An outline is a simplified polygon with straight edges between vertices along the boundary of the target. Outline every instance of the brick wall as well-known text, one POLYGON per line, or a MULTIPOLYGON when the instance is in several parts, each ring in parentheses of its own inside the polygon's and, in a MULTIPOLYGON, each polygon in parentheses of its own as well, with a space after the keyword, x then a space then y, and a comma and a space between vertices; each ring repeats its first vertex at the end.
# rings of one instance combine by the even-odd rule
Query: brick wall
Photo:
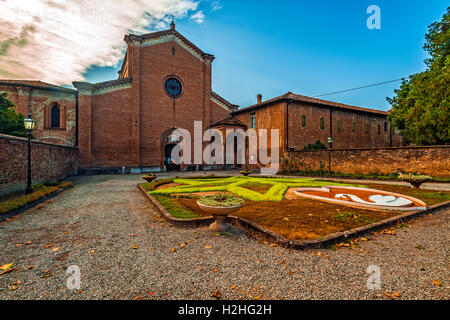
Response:
MULTIPOLYGON (((339 110, 332 110, 332 134, 334 142, 333 145, 336 149, 347 148, 378 147, 385 147, 390 146, 390 124, 386 117, 380 115, 349 110, 339 110)), ((289 148, 293 148, 296 150, 303 150, 306 145, 313 144, 318 140, 327 145, 328 138, 330 135, 330 109, 305 103, 291 103, 289 106, 289 114, 288 118, 289 124, 288 138, 289 148), (323 129, 321 128, 320 119, 323 118, 324 124, 323 129), (302 124, 302 116, 304 116, 305 122, 302 124)))
MULTIPOLYGON (((450 177, 450 146, 432 146, 428 147, 408 147, 386 148, 358 149, 351 149, 333 150, 331 153, 331 170, 336 172, 360 174, 369 173, 378 173, 413 172, 439 177, 450 177)), ((328 170, 329 156, 329 151, 323 150, 315 151, 298 151, 284 152, 282 163, 282 171, 288 171, 328 170)))
MULTIPOLYGON (((32 167, 32 180, 33 184, 49 182, 60 180, 77 173, 78 159, 78 149, 74 147, 69 147, 49 144, 37 142, 33 142, 31 147, 32 167)), ((27 178, 27 159, 28 155, 27 148, 27 139, 14 137, 0 134, 0 195, 7 194, 16 191, 25 189, 27 178)))

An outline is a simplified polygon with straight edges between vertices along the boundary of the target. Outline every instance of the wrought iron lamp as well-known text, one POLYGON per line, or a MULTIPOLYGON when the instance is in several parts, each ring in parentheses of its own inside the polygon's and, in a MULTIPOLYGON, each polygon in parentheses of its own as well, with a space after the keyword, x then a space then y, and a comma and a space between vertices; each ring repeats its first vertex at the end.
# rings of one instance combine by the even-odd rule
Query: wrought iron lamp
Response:
POLYGON ((27 183, 27 187, 25 191, 26 195, 27 194, 33 193, 33 191, 31 179, 31 139, 32 135, 31 133, 32 131, 35 127, 36 121, 33 119, 31 114, 28 114, 26 118, 24 120, 24 126, 27 131, 28 141, 28 162, 27 183))

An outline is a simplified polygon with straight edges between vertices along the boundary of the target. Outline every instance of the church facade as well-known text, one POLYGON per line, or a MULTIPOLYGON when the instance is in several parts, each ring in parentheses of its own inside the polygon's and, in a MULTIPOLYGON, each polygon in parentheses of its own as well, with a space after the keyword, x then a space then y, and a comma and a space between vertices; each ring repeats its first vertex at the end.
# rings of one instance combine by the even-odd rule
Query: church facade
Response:
POLYGON ((9 92, 9 98, 17 105, 17 111, 24 114, 31 113, 37 124, 33 135, 40 141, 79 147, 79 168, 88 172, 116 172, 125 167, 127 171, 140 172, 190 169, 187 165, 175 166, 170 159, 172 149, 179 141, 171 135, 176 128, 186 129, 194 136, 194 121, 201 121, 205 132, 208 128, 227 129, 238 129, 259 128, 280 130, 280 152, 288 150, 300 150, 309 144, 320 140, 326 144, 328 136, 333 136, 336 146, 341 148, 374 147, 387 147, 397 143, 385 112, 349 106, 323 100, 314 99, 290 93, 264 102, 260 95, 256 105, 242 109, 223 98, 212 90, 211 75, 214 56, 204 52, 179 33, 172 22, 170 29, 143 35, 127 35, 124 40, 128 46, 118 79, 101 83, 73 82, 74 90, 37 81, 0 80, 0 91, 9 92))

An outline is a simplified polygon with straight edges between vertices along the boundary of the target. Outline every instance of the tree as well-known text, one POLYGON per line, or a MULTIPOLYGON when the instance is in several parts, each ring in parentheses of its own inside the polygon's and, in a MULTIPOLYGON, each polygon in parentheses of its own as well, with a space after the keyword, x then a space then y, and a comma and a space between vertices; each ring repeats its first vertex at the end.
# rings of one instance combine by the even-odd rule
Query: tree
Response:
POLYGON ((15 106, 13 102, 7 98, 8 93, 4 92, 5 93, 0 93, 0 133, 5 134, 22 137, 26 137, 27 132, 25 129, 23 121, 25 116, 15 111, 15 106))
POLYGON ((393 109, 390 113, 389 118, 394 126, 400 129, 405 141, 419 145, 448 144, 450 140, 450 26, 450 6, 441 21, 430 24, 429 30, 425 37, 426 41, 424 48, 430 56, 425 62, 427 70, 421 73, 414 74, 402 82, 400 89, 395 89, 393 98, 387 98, 393 109))

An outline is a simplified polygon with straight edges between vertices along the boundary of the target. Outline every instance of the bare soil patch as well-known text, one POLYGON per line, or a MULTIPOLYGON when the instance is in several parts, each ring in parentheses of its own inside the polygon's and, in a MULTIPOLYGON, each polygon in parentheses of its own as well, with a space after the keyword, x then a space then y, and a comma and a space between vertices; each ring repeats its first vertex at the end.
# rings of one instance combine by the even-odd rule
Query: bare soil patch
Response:
MULTIPOLYGON (((317 239, 336 232, 343 231, 358 227, 394 216, 402 213, 398 212, 376 211, 347 208, 349 207, 335 205, 320 201, 305 199, 299 200, 286 200, 279 202, 262 202, 246 201, 245 206, 233 215, 241 217, 261 225, 272 231, 277 233, 291 240, 310 240, 317 239)), ((175 199, 177 203, 185 207, 199 216, 207 216, 197 205, 195 199, 175 199)))

